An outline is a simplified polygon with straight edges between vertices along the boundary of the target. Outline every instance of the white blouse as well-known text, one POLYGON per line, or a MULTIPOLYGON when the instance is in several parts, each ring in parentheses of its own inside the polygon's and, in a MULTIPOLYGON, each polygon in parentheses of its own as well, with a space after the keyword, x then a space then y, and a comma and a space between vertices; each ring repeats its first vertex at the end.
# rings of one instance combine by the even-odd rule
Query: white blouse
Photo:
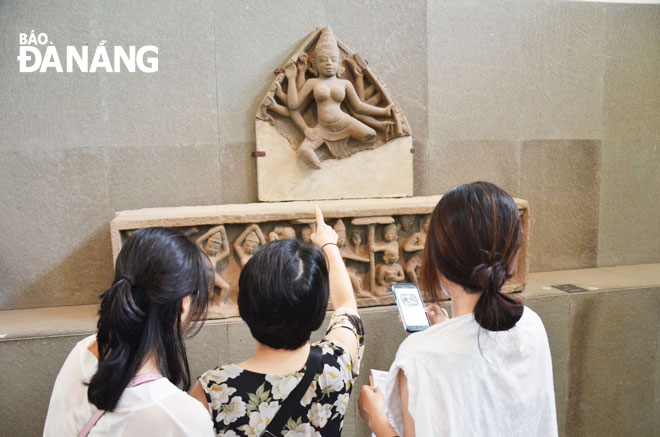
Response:
POLYGON ((453 318, 435 325, 422 332, 410 335, 400 346, 390 370, 385 392, 390 420, 399 435, 403 435, 402 409, 397 376, 400 369, 405 373, 409 395, 408 410, 414 419, 416 434, 420 436, 522 436, 558 436, 551 357, 546 333, 541 318, 526 306, 521 318, 514 327, 507 331, 488 331, 480 327, 471 314, 453 318))
MULTIPOLYGON (((194 399, 171 383, 166 377, 158 380, 125 389, 114 412, 106 412, 91 430, 89 436, 137 436, 142 437, 150 435, 167 436, 214 436, 213 427, 209 414, 199 401, 194 399)), ((51 397, 44 429, 44 436, 77 436, 98 408, 87 401, 87 387, 84 383, 89 382, 96 371, 98 360, 87 348, 96 340, 96 336, 92 335, 78 342, 70 353, 57 376, 51 397)))

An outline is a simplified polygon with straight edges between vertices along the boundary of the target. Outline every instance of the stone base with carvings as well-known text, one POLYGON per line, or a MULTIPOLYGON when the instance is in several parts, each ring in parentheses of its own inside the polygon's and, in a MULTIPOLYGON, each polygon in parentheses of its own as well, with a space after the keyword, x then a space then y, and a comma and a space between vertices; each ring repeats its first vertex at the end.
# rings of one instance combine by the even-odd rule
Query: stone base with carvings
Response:
MULTIPOLYGON (((117 212, 111 223, 111 234, 114 260, 124 242, 134 230, 154 226, 164 226, 177 228, 203 249, 214 263, 220 279, 216 279, 216 286, 208 318, 224 318, 237 316, 236 297, 238 293, 237 283, 240 271, 251 250, 274 239, 293 238, 305 241, 314 224, 314 205, 321 208, 328 223, 333 226, 340 236, 340 245, 360 307, 394 304, 394 299, 389 289, 388 271, 406 271, 405 282, 415 282, 411 272, 418 272, 415 259, 421 252, 405 252, 406 242, 423 234, 423 223, 442 196, 428 196, 390 199, 330 200, 166 208, 157 208, 117 212)), ((524 241, 513 278, 504 286, 507 293, 524 289, 528 275, 529 207, 525 200, 516 199, 522 220, 524 241)))

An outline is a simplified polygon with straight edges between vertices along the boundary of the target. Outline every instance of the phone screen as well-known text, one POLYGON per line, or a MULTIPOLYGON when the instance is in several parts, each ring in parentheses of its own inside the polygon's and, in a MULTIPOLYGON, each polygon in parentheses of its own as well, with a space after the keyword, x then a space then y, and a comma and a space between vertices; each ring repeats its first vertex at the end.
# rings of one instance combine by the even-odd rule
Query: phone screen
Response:
POLYGON ((430 326, 430 324, 417 286, 413 284, 394 284, 392 289, 396 299, 398 308, 403 322, 407 331, 414 332, 423 330, 430 326))

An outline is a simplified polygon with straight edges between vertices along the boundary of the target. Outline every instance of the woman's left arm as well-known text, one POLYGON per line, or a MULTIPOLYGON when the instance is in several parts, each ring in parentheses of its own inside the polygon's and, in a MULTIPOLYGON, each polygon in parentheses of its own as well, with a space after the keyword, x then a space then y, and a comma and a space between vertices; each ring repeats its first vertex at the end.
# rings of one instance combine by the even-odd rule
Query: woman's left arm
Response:
POLYGON ((397 378, 399 387, 401 403, 402 407, 402 411, 404 430, 404 437, 415 437, 415 425, 414 420, 410 414, 408 410, 409 400, 409 394, 407 384, 407 379, 403 371, 399 370, 397 378))

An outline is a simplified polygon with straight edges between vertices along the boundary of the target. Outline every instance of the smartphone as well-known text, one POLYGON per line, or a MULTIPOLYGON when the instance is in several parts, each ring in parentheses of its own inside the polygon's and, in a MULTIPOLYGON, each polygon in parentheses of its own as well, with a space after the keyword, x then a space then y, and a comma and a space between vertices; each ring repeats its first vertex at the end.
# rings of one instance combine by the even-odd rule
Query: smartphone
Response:
POLYGON ((418 288, 415 284, 409 283, 397 283, 392 286, 392 290, 401 316, 402 321, 407 332, 416 332, 421 331, 431 326, 418 288))

